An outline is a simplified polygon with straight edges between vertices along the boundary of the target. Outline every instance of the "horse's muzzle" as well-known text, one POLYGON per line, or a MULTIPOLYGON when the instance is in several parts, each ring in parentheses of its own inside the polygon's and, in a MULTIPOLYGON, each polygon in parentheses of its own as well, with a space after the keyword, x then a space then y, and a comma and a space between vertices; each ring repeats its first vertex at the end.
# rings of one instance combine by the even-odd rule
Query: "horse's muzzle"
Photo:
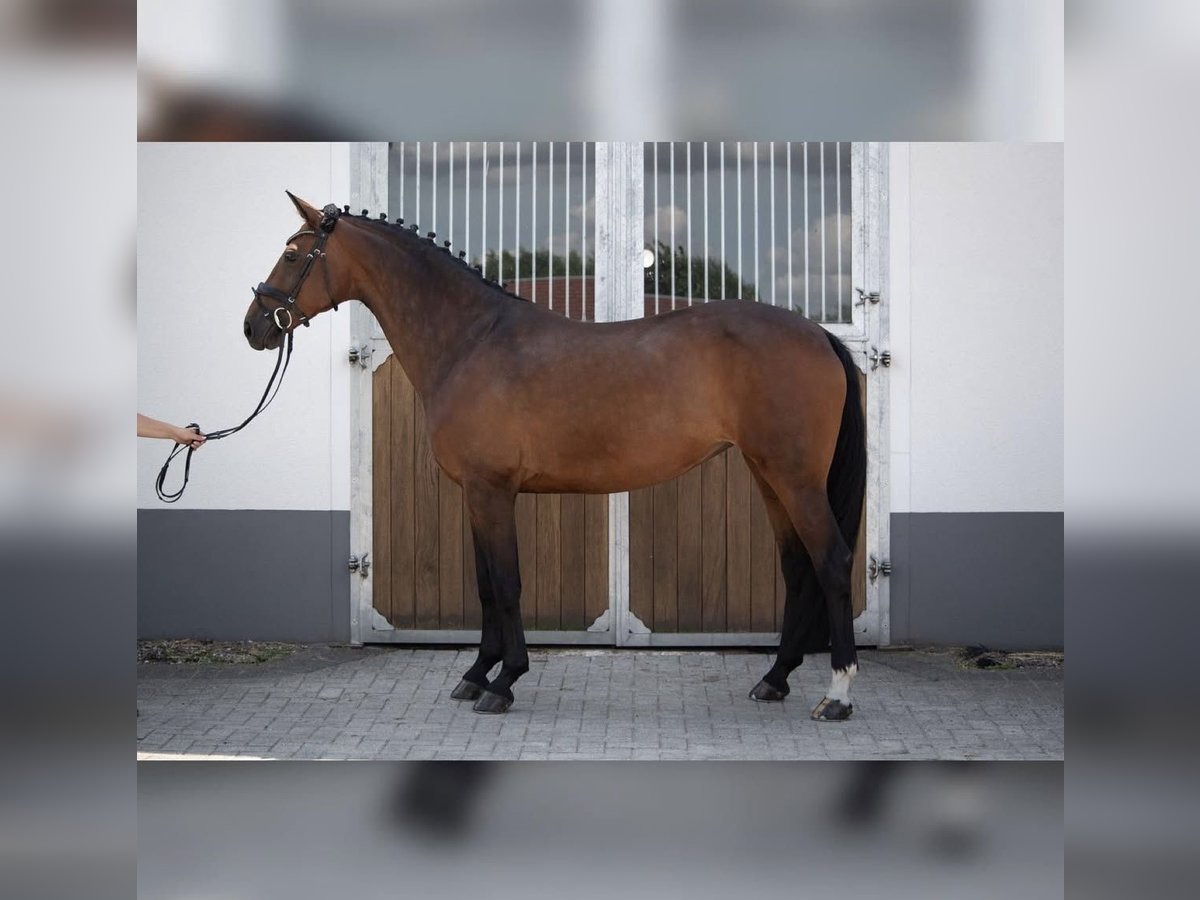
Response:
POLYGON ((278 347, 284 333, 278 329, 269 318, 259 315, 253 315, 246 318, 243 325, 243 333, 250 347, 256 350, 274 349, 278 347))

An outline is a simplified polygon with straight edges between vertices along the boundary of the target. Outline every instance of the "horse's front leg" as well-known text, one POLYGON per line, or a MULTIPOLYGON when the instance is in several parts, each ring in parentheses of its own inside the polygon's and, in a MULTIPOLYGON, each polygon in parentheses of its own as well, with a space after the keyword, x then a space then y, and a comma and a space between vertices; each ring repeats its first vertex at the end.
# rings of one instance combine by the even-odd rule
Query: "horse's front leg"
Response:
MULTIPOLYGON (((482 713, 504 713, 513 703, 512 685, 530 669, 519 604, 521 590, 515 517, 515 492, 483 482, 465 482, 464 486, 474 534, 479 551, 477 563, 481 584, 486 570, 499 636, 501 669, 495 678, 483 689, 474 706, 475 711, 482 713)), ((481 656, 477 666, 487 661, 481 644, 481 656)))
POLYGON ((485 552, 479 533, 473 529, 473 539, 478 592, 482 609, 482 628, 479 652, 476 660, 463 676, 461 681, 451 694, 453 700, 478 700, 489 684, 488 675, 495 665, 502 660, 504 646, 499 612, 494 595, 485 552))

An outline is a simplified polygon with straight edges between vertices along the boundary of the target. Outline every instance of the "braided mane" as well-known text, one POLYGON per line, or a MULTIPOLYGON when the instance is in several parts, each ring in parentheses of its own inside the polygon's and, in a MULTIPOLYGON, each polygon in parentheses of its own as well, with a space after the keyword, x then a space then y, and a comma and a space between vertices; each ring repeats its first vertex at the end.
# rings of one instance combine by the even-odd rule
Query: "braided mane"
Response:
POLYGON ((343 206, 339 216, 353 219, 380 229, 386 229, 386 233, 412 242, 415 248, 423 252, 433 251, 448 260, 458 264, 462 269, 475 277, 486 287, 503 295, 524 302, 532 302, 527 298, 519 295, 506 288, 502 282, 492 281, 483 274, 482 265, 476 266, 468 262, 462 253, 456 255, 451 251, 449 239, 438 244, 435 232, 428 232, 422 237, 415 222, 406 226, 402 217, 394 221, 388 221, 387 213, 381 213, 375 218, 371 218, 369 211, 365 209, 358 214, 351 213, 348 206, 343 206))

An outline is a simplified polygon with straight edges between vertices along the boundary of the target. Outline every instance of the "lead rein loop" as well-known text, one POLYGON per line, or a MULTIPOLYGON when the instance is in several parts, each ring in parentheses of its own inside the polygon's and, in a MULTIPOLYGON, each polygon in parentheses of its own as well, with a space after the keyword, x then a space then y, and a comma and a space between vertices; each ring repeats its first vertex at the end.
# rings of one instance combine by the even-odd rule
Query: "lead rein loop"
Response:
MULTIPOLYGON (((315 231, 301 232, 314 234, 315 241, 291 291, 286 294, 264 282, 252 290, 257 304, 287 338, 280 345, 275 366, 257 406, 251 414, 239 425, 203 434, 207 441, 219 440, 238 432, 269 407, 281 387, 292 354, 295 311, 301 318, 301 324, 308 326, 310 317, 295 306, 295 301, 313 266, 326 258, 324 247, 340 216, 340 210, 330 203, 322 211, 323 215, 315 231), (263 294, 281 303, 277 308, 267 311, 262 301, 263 294), (281 311, 287 314, 286 326, 280 320, 281 311)), ((191 459, 195 449, 190 445, 177 444, 168 455, 156 479, 156 493, 161 502, 175 503, 183 494, 189 480, 191 459), (171 464, 177 455, 186 449, 183 483, 176 492, 165 491, 165 481, 171 464)), ((332 302, 327 263, 323 268, 326 288, 332 302)), ((190 423, 187 427, 201 434, 198 423, 190 423)))
MULTIPOLYGON (((285 341, 281 341, 275 365, 260 400, 252 413, 238 425, 206 433, 202 431, 197 423, 190 423, 186 427, 205 437, 206 441, 220 440, 238 432, 269 407, 277 395, 290 361, 293 345, 293 333, 288 331, 285 341)), ((176 444, 169 453, 156 478, 155 489, 159 500, 165 503, 174 503, 181 498, 188 484, 192 456, 196 449, 189 444, 176 444), (165 484, 171 464, 178 455, 186 450, 183 480, 177 491, 167 492, 165 484)))

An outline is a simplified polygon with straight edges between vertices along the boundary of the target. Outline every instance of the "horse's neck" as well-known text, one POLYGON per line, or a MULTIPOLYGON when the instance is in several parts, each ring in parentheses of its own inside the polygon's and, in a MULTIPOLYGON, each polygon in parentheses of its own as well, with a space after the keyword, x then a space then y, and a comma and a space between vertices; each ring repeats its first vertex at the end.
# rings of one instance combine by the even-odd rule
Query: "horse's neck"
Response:
POLYGON ((417 392, 426 401, 454 362, 471 333, 480 321, 498 311, 494 303, 490 303, 470 274, 449 257, 444 260, 417 247, 404 246, 409 242, 403 238, 394 244, 383 245, 377 242, 375 256, 363 268, 361 297, 379 322, 397 358, 417 392))

